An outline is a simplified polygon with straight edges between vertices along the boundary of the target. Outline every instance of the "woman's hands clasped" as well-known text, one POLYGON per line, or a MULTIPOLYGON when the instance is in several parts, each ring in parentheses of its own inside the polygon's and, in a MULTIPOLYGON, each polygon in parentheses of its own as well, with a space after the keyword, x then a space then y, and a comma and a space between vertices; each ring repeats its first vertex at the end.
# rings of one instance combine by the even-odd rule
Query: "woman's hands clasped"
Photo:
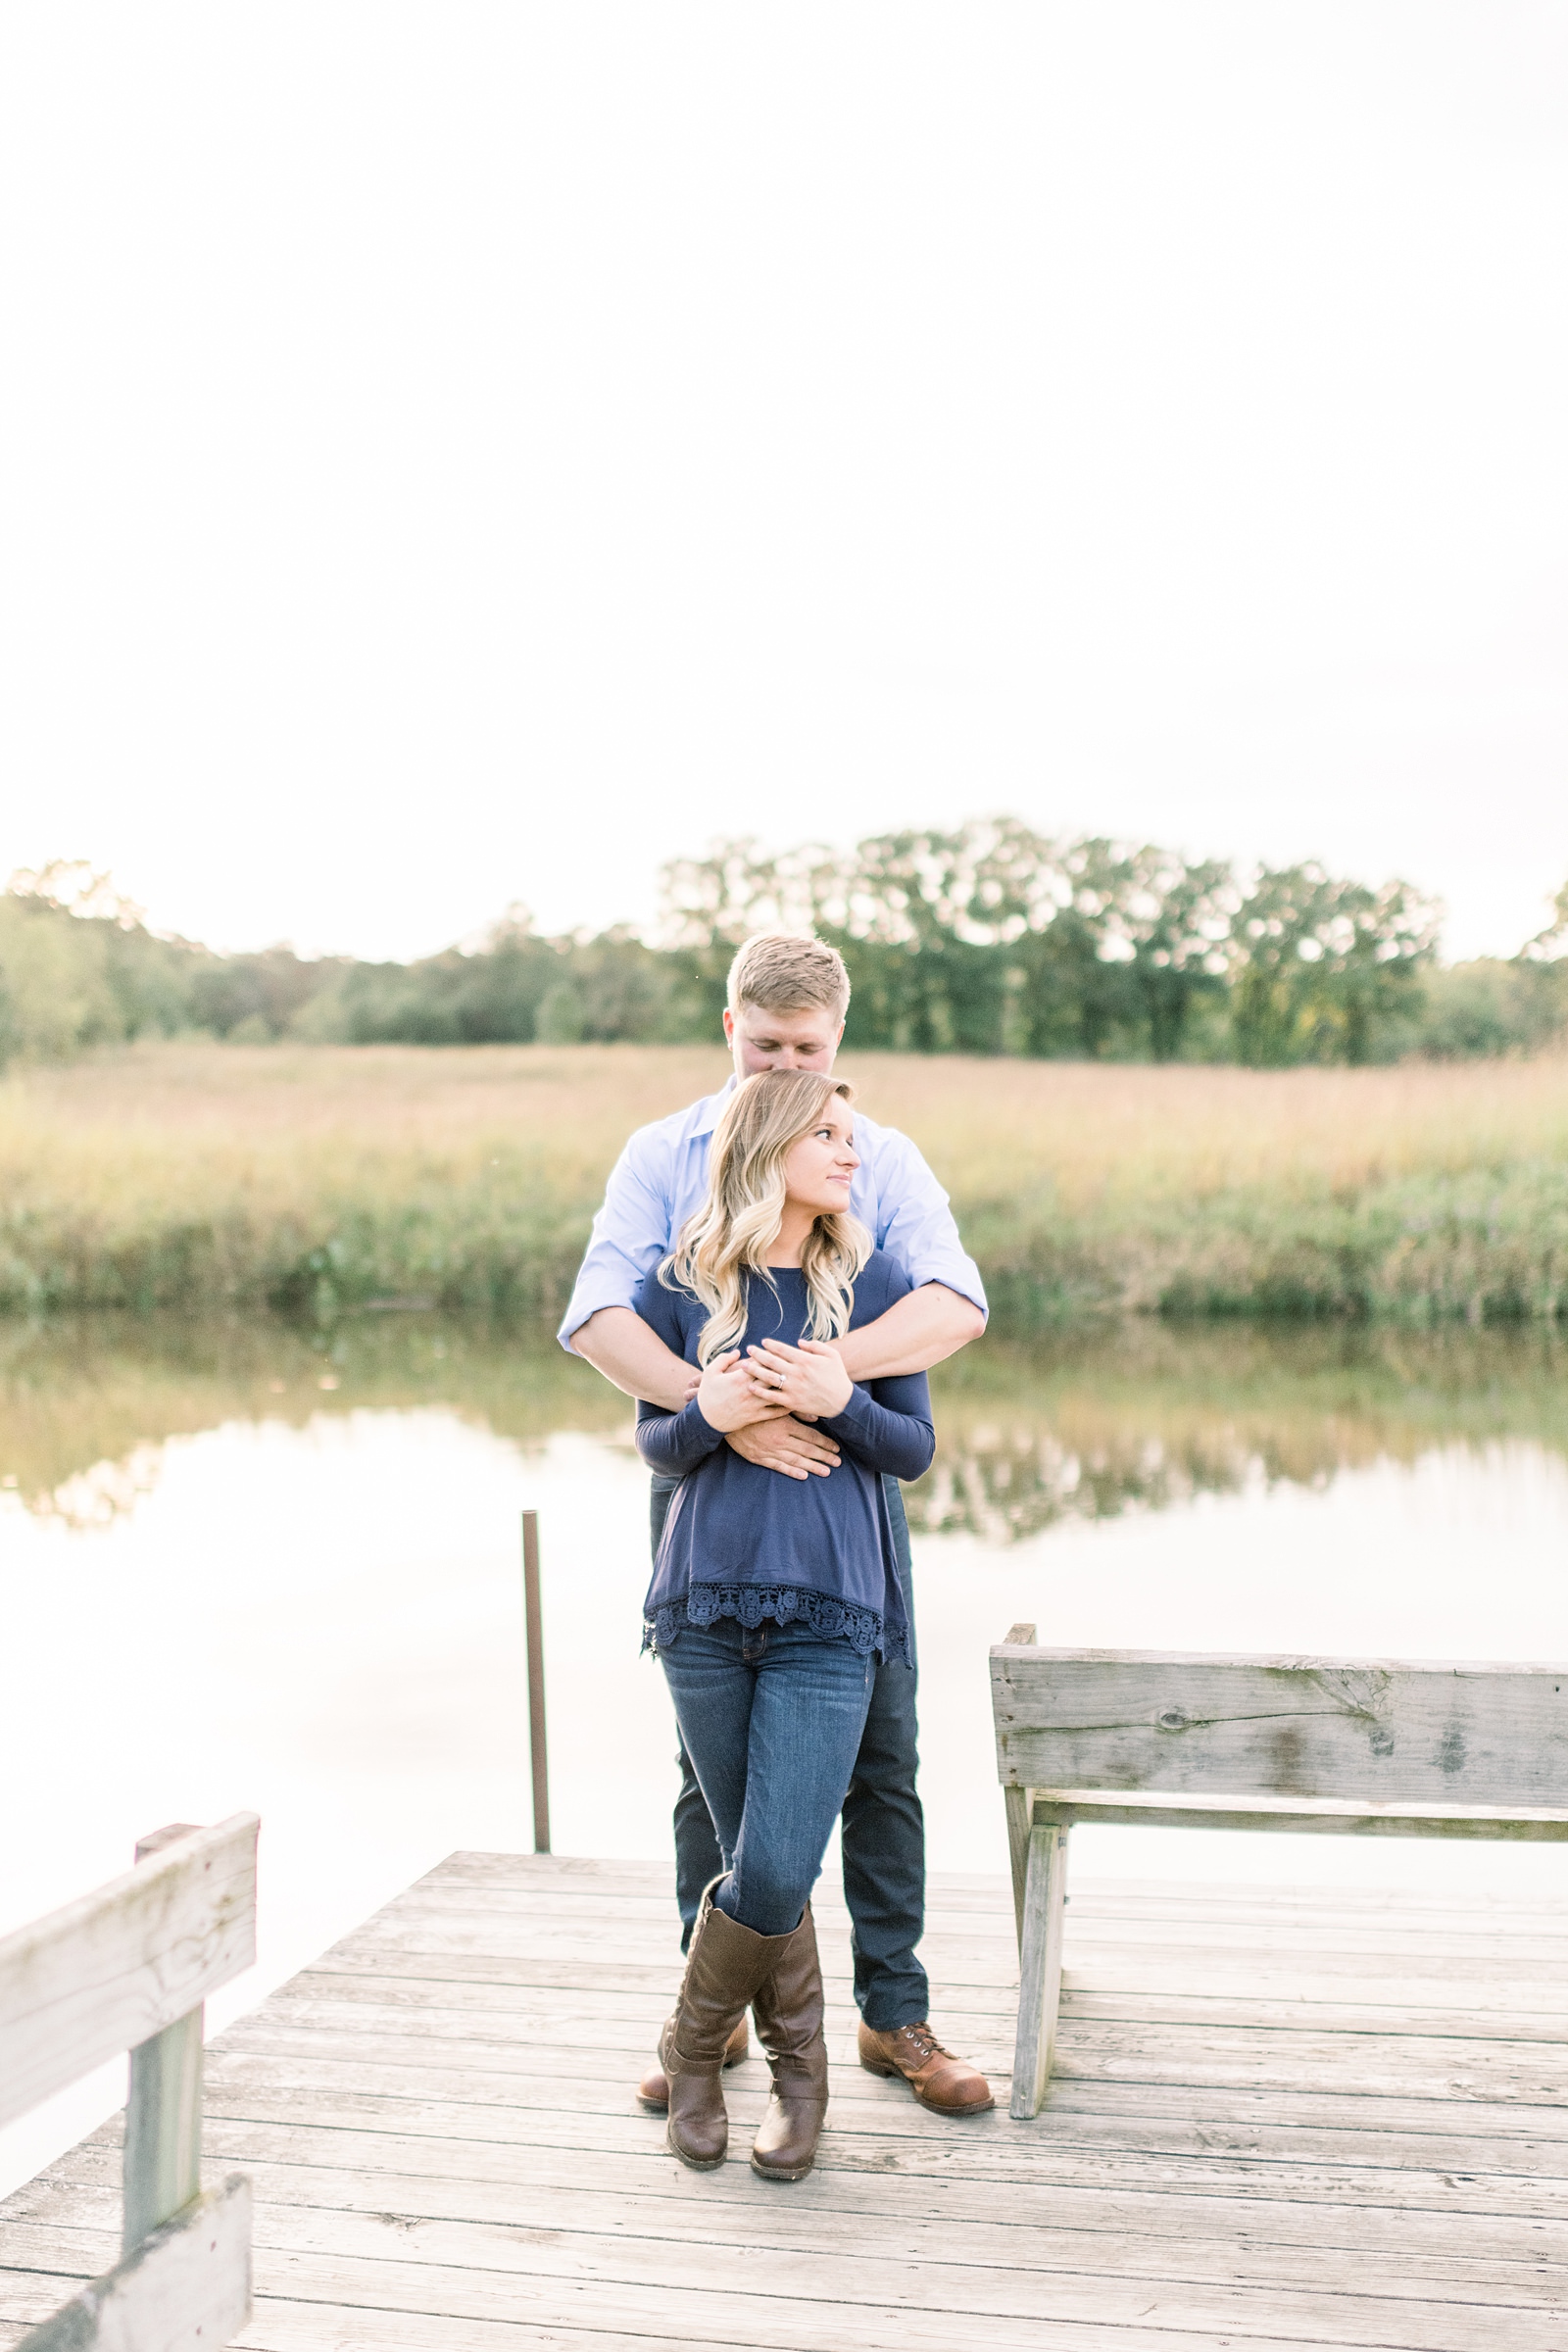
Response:
POLYGON ((695 1399, 702 1415, 711 1429, 723 1433, 738 1430, 770 1414, 770 1402, 763 1398, 740 1350, 729 1350, 712 1359, 703 1371, 695 1391, 695 1399))
POLYGON ((795 1347, 771 1339, 750 1349, 744 1357, 739 1350, 727 1350, 705 1367, 694 1393, 700 1410, 710 1427, 725 1435, 790 1416, 806 1422, 841 1413, 850 1401, 854 1386, 839 1354, 831 1346, 808 1341, 795 1347))
POLYGON ((852 1398, 854 1385, 838 1350, 829 1344, 804 1340, 798 1347, 770 1339, 751 1348, 749 1361, 758 1392, 770 1404, 805 1419, 834 1416, 844 1411, 852 1398))

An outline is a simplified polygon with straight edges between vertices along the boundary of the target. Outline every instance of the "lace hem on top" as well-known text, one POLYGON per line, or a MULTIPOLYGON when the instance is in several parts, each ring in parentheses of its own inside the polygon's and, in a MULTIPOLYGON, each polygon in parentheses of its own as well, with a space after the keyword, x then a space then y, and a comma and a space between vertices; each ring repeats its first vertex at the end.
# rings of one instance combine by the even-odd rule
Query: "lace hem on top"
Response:
POLYGON ((732 1618, 750 1630, 768 1618, 782 1626, 800 1621, 824 1639, 845 1638, 859 1656, 875 1652, 909 1663, 907 1627, 894 1627, 889 1638, 882 1612, 815 1592, 794 1587, 706 1583, 692 1585, 685 1598, 663 1604, 645 1622, 642 1648, 658 1650, 672 1645, 684 1624, 707 1626, 722 1618, 732 1618))

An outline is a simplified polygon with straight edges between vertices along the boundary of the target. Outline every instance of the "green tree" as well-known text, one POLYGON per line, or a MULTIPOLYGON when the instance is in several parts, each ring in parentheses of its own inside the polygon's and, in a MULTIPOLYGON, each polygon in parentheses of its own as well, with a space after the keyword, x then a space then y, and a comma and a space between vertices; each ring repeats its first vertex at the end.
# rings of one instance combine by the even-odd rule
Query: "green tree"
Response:
POLYGON ((1232 1033, 1238 1060, 1260 1067, 1306 1061, 1361 1063, 1374 1058, 1382 1031, 1394 1033, 1418 1009, 1421 972, 1435 955, 1439 909, 1405 883, 1394 880, 1378 888, 1332 878, 1319 863, 1308 862, 1282 869, 1261 869, 1248 891, 1233 930, 1232 1033))
POLYGON ((188 993, 188 1014, 194 1025, 225 1038, 245 1026, 249 1035, 279 1038, 296 1026, 306 1006, 318 1000, 352 966, 347 958, 329 957, 314 960, 301 958, 290 946, 279 945, 259 952, 205 957, 193 974, 188 993))
POLYGON ((1013 818, 994 818, 947 831, 913 829, 862 840, 848 858, 813 844, 779 857, 747 840, 717 844, 706 858, 677 860, 664 870, 666 924, 719 1003, 728 958, 748 932, 769 925, 813 930, 839 948, 851 974, 851 1042, 897 1050, 1090 1055, 1146 1052, 1166 1059, 1182 1051, 1191 1006, 1200 995, 1223 995, 1229 910, 1239 902, 1229 867, 1213 862, 1192 867, 1169 852, 1095 839, 1057 844, 1013 818))
POLYGON ((648 946, 629 926, 617 926, 606 932, 559 944, 565 972, 581 1005, 582 1037, 589 1042, 679 1042, 688 1036, 712 1034, 692 1003, 694 991, 685 956, 672 956, 648 946))
POLYGON ((1098 837, 1054 847, 1046 845, 1028 929, 1018 939, 1016 954, 1022 977, 1018 1003, 1025 1050, 1036 1055, 1098 1058, 1132 1041, 1141 1008, 1132 969, 1136 953, 1118 916, 1132 879, 1126 855, 1112 841, 1098 837))
POLYGON ((584 1015, 581 996, 569 978, 564 975, 552 982, 539 1004, 534 1033, 538 1043, 554 1045, 575 1044, 582 1039, 584 1032, 584 1015))
POLYGON ((1481 958, 1425 972, 1411 1049, 1429 1059, 1449 1060, 1530 1054, 1553 1045, 1568 1026, 1568 960, 1532 960, 1522 954, 1514 958, 1481 958))
MULTIPOLYGON (((976 826, 955 832, 913 831, 862 840, 848 870, 838 873, 830 900, 820 908, 817 927, 843 954, 852 978, 851 1033, 856 1042, 924 1052, 997 1053, 1004 1049, 1008 968, 998 953, 995 908, 987 902, 984 858, 989 843, 976 826)), ((813 871, 819 883, 829 870, 820 860, 813 871)))
POLYGON ((1520 952, 1520 960, 1535 963, 1556 963, 1568 958, 1568 882, 1564 882, 1551 903, 1553 919, 1544 930, 1533 937, 1520 952))
POLYGON ((1200 1001, 1224 999, 1231 928, 1241 898, 1229 863, 1212 859, 1193 864, 1174 854, 1147 846, 1128 852, 1121 861, 1113 912, 1114 933, 1130 947, 1131 979, 1140 999, 1150 1054, 1156 1062, 1178 1059, 1187 1044, 1193 1011, 1200 1001))
POLYGON ((36 872, 19 872, 0 899, 0 1065, 12 1058, 58 1059, 93 1046, 177 1030, 190 1023, 190 996, 194 973, 219 960, 184 941, 160 939, 147 931, 139 911, 116 895, 109 877, 78 861, 58 861, 36 872))

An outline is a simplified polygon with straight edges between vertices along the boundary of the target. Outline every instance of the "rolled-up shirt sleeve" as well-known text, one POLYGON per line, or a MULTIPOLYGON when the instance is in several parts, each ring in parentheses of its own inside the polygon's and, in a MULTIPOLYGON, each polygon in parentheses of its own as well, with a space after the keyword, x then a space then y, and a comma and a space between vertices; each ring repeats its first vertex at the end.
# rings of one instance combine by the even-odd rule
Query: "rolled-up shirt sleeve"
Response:
POLYGON ((912 1288, 936 1281, 968 1299, 986 1316, 990 1312, 978 1266, 964 1250, 946 1194, 917 1149, 905 1135, 889 1131, 877 1170, 882 1228, 874 1238, 907 1275, 912 1288))
POLYGON ((669 1249, 669 1187, 666 1174, 659 1166, 659 1142, 644 1130, 631 1137, 611 1174, 604 1202, 593 1224, 590 1241, 558 1337, 561 1345, 571 1352, 573 1334, 602 1308, 612 1306, 634 1309, 641 1280, 669 1249))

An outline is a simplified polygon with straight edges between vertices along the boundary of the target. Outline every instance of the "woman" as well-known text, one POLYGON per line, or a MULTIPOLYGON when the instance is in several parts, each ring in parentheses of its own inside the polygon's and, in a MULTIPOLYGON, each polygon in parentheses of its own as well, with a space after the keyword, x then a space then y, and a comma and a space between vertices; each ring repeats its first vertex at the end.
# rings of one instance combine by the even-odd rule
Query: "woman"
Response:
POLYGON ((869 1704, 877 1655, 909 1657, 908 1627, 880 1479, 915 1479, 928 1467, 935 1443, 924 1374, 856 1387, 831 1341, 880 1314, 911 1286, 849 1212, 855 1153, 849 1086, 816 1071, 754 1075, 736 1090, 713 1136, 708 1200, 638 1294, 638 1310, 670 1348, 702 1370, 692 1400, 678 1413, 639 1404, 637 1446, 651 1468, 679 1476, 645 1606, 646 1636, 666 1675, 684 1743, 715 1825, 726 1871, 705 1891, 677 2007, 662 2032, 660 2060, 669 2084, 667 2143, 686 2164, 705 2170, 722 2163, 728 2135, 719 2071, 729 2037, 750 2004, 772 2071, 773 2090, 751 2159, 764 2178, 798 2180, 810 2170, 825 2115, 827 2072, 820 1977, 808 1898, 849 1786, 869 1704), (798 1483, 753 1465, 724 1444, 725 1433, 787 1410, 812 1418, 836 1440, 843 1458, 829 1476, 798 1483))

